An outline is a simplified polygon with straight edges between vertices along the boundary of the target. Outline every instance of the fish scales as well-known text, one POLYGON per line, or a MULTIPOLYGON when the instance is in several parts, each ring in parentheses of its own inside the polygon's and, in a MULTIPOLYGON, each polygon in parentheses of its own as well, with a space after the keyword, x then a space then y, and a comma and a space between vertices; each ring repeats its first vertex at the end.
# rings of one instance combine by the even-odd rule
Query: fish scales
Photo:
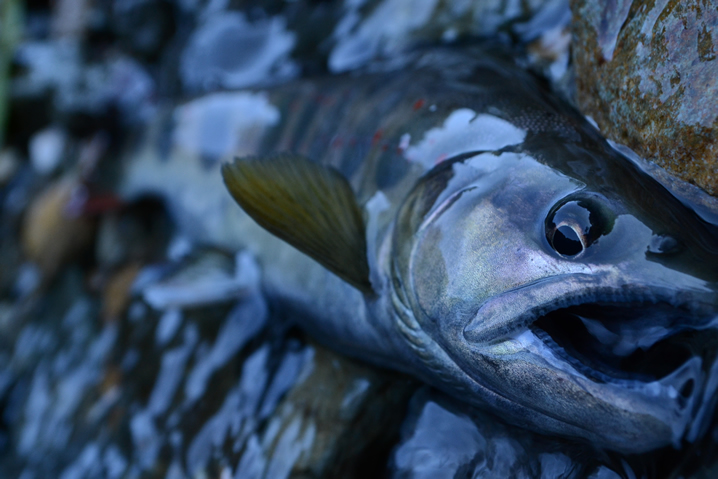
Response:
POLYGON ((413 375, 469 403, 490 409, 509 421, 543 433, 582 439, 600 447, 631 454, 697 440, 712 416, 718 370, 714 355, 702 346, 715 342, 718 311, 718 229, 629 159, 614 150, 584 118, 547 92, 540 81, 502 57, 481 49, 435 49, 415 53, 398 68, 383 67, 347 76, 302 81, 268 90, 217 93, 176 108, 171 150, 164 160, 151 144, 133 155, 124 179, 127 196, 150 192, 164 195, 180 226, 191 239, 231 248, 251 249, 262 265, 265 290, 278 302, 301 313, 301 326, 319 340, 345 354, 413 375), (220 168, 231 197, 221 186, 220 168))

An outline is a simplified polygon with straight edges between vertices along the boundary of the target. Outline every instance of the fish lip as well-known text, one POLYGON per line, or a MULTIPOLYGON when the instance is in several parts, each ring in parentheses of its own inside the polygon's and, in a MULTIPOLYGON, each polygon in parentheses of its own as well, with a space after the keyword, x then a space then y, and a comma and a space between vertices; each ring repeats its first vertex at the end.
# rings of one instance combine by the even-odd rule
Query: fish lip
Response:
MULTIPOLYGON (((637 304, 656 309, 661 304, 667 309, 680 310, 686 319, 694 319, 670 328, 662 335, 658 335, 640 346, 649 349, 661 342, 668 342, 682 331, 706 329, 718 325, 718 316, 711 301, 701 301, 701 294, 689 290, 614 282, 612 274, 599 272, 592 274, 568 274, 537 281, 505 292, 487 300, 464 328, 463 337, 473 348, 489 352, 494 347, 530 334, 543 343, 565 370, 572 369, 572 374, 596 382, 615 384, 641 383, 646 384, 671 376, 672 372, 662 375, 642 374, 611 369, 607 372, 595 367, 601 363, 601 359, 584 363, 585 356, 578 354, 576 348, 566 348, 566 343, 559 344, 538 322, 556 312, 586 305, 601 307, 631 308, 637 304)), ((684 361, 669 371, 679 370, 684 361)), ((597 339, 593 332, 588 331, 590 335, 597 339)))
MULTIPOLYGON (((668 287, 642 285, 628 281, 618 282, 613 280, 613 274, 606 272, 600 272, 591 274, 579 273, 566 274, 538 280, 504 292, 486 300, 464 328, 463 336, 469 343, 489 345, 499 343, 510 339, 525 330, 538 319, 556 310, 591 303, 612 303, 619 304, 638 303, 649 304, 666 303, 676 308, 685 308, 702 316, 709 314, 710 302, 703 302, 695 292, 668 287)), ((703 323, 687 325, 699 329, 707 326, 703 323)))

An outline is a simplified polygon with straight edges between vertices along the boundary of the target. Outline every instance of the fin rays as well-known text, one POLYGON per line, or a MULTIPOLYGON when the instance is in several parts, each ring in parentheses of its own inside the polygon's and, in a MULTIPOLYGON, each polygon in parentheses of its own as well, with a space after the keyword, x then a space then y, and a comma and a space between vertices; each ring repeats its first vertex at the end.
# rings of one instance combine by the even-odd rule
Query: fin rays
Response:
POLYGON ((349 183, 341 174, 332 168, 315 163, 301 156, 289 154, 280 154, 266 159, 250 157, 239 159, 222 167, 223 178, 228 189, 239 205, 261 226, 306 254, 363 292, 368 293, 371 289, 366 251, 365 228, 361 212, 349 183))

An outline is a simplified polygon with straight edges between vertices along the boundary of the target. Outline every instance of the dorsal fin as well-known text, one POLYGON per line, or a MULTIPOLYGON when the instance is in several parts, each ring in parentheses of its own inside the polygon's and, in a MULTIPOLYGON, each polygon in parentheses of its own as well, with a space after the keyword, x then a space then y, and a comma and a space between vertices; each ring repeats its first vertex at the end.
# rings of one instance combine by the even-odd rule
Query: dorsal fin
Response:
POLYGON ((244 211, 266 230, 300 250, 346 281, 365 293, 372 292, 369 276, 365 229, 361 211, 349 182, 334 168, 318 164, 302 156, 290 154, 280 154, 269 158, 250 157, 237 159, 232 163, 223 165, 222 174, 228 190, 244 211))

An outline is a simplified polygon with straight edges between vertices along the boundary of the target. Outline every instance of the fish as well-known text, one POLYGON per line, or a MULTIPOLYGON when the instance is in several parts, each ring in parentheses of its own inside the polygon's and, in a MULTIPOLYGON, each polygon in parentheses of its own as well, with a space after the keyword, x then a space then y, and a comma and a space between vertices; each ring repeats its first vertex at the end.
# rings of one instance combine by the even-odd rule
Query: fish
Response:
POLYGON ((169 197, 179 223, 194 239, 252 252, 261 264, 265 294, 300 317, 300 325, 315 339, 341 353, 411 375, 468 404, 496 413, 503 420, 537 432, 586 442, 597 448, 632 454, 694 442, 704 434, 715 408, 718 367, 716 359, 718 308, 718 225, 708 214, 607 142, 590 122, 551 92, 543 81, 500 52, 478 47, 461 49, 434 48, 407 55, 404 60, 341 76, 302 80, 269 89, 217 93, 211 98, 198 99, 167 115, 172 127, 157 128, 157 144, 170 144, 168 156, 185 167, 161 159, 127 174, 135 190, 147 189, 147 177, 161 176, 162 184, 152 186, 169 197), (220 113, 222 126, 208 127, 201 120, 207 110, 220 113))

